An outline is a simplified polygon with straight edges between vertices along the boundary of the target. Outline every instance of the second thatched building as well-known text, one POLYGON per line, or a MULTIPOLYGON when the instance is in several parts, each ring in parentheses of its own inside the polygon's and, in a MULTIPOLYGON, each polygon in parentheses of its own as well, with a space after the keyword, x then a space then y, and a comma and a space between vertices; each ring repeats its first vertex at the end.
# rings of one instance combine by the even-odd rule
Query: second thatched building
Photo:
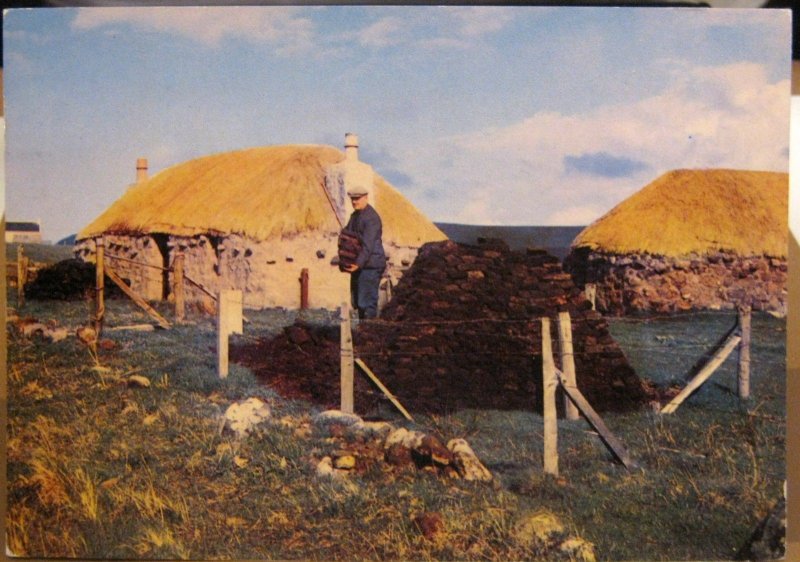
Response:
POLYGON ((337 268, 337 236, 352 209, 345 192, 350 184, 363 183, 370 191, 370 201, 383 218, 385 247, 389 264, 383 286, 386 293, 415 259, 417 250, 423 243, 447 239, 443 233, 382 177, 358 159, 358 138, 348 133, 345 140, 345 152, 323 145, 292 145, 261 147, 211 155, 185 162, 148 177, 146 160, 137 162, 137 181, 112 205, 78 234, 76 252, 81 259, 94 260, 96 241, 102 236, 107 263, 146 300, 168 299, 174 290, 172 266, 177 254, 184 255, 188 299, 200 301, 224 289, 242 289, 245 308, 281 307, 298 308, 301 301, 301 276, 307 276, 309 307, 334 309, 348 298, 349 277, 337 268))
POLYGON ((612 314, 728 309, 741 305, 785 315, 787 302, 788 202, 788 175, 784 173, 719 169, 701 170, 677 170, 666 173, 633 195, 582 231, 575 240, 564 265, 579 286, 589 285, 595 288, 597 310, 612 314))

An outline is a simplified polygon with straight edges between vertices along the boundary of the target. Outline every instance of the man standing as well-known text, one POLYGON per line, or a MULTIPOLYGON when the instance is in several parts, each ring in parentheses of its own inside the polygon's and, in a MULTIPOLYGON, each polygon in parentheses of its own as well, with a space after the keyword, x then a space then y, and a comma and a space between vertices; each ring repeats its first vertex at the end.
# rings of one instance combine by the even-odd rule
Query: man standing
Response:
POLYGON ((368 190, 362 186, 356 186, 348 190, 348 195, 352 203, 354 211, 344 229, 355 232, 362 246, 354 264, 344 267, 344 270, 352 275, 350 285, 352 306, 357 309, 359 319, 377 318, 379 286, 382 275, 386 267, 386 258, 382 243, 382 222, 380 217, 373 207, 368 203, 368 190))

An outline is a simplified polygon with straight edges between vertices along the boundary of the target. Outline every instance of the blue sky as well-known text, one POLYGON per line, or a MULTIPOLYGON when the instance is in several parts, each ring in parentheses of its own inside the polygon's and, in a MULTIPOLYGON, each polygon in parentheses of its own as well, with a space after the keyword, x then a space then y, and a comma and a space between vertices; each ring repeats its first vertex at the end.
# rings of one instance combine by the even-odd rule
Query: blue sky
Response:
POLYGON ((433 220, 479 224, 587 224, 663 173, 674 168, 731 168, 788 171, 791 24, 789 11, 717 9, 318 6, 306 7, 33 9, 9 11, 4 19, 4 67, 6 122, 6 220, 42 220, 45 237, 53 241, 79 230, 122 194, 135 177, 135 158, 148 157, 152 173, 194 157, 255 146, 293 143, 342 145, 346 131, 359 134, 362 157, 433 220))

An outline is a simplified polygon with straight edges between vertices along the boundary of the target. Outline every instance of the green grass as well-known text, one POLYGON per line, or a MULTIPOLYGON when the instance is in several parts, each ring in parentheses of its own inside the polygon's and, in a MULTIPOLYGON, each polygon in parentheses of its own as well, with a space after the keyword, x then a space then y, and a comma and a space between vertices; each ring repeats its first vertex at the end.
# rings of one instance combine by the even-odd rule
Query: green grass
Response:
MULTIPOLYGON (((74 257, 72 246, 62 246, 47 244, 42 244, 26 243, 22 245, 26 256, 36 263, 51 264, 74 257)), ((5 245, 7 262, 16 262, 19 243, 9 243, 5 245)))
MULTIPOLYGON (((319 409, 305 402, 285 400, 257 382, 247 369, 233 364, 228 379, 216 377, 214 321, 194 315, 189 325, 151 332, 105 332, 116 347, 99 353, 103 370, 96 370, 86 348, 73 337, 57 343, 24 339, 9 329, 8 502, 7 541, 13 552, 38 557, 119 558, 238 558, 340 560, 366 559, 465 560, 570 560, 568 555, 521 541, 514 530, 518 519, 543 508, 558 515, 570 534, 594 543, 598 560, 730 560, 781 492, 785 475, 785 323, 781 320, 756 314, 753 321, 752 400, 743 405, 737 400, 734 357, 674 414, 662 416, 649 410, 604 417, 606 424, 622 440, 641 468, 630 472, 616 462, 586 422, 559 420, 559 479, 542 475, 542 418, 532 412, 462 411, 446 416, 415 415, 415 428, 447 437, 464 437, 497 478, 495 486, 440 478, 428 473, 374 468, 341 481, 317 478, 314 467, 321 457, 349 444, 323 433, 299 431, 319 409), (240 443, 220 430, 219 417, 231 402, 251 396, 261 397, 273 410, 273 423, 240 443), (413 527, 412 517, 423 512, 440 512, 445 524, 444 541, 425 540, 413 527), (150 388, 132 389, 124 383, 131 373, 146 376, 153 382, 150 388)), ((732 315, 710 314, 649 321, 614 321, 611 329, 641 376, 663 387, 679 382, 698 357, 734 323, 732 315)), ((71 327, 89 322, 91 302, 29 302, 21 314, 71 327)), ((273 334, 298 316, 293 310, 248 311, 244 338, 273 334)), ((107 301, 108 326, 148 322, 147 317, 127 301, 107 301)), ((303 313, 311 323, 330 323, 336 316, 322 311, 303 313)), ((158 309, 171 318, 167 306, 158 309)))

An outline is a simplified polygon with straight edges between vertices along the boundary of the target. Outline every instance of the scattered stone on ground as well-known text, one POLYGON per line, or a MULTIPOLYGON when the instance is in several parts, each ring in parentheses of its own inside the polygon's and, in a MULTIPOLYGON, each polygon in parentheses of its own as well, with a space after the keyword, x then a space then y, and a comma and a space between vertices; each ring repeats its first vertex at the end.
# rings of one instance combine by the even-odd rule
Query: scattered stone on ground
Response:
POLYGON ((461 476, 466 480, 487 482, 492 481, 493 477, 491 473, 480 461, 477 456, 467 442, 463 439, 453 439, 448 442, 447 449, 452 452, 456 469, 461 476))
POLYGON ((540 545, 549 546, 557 542, 561 542, 565 537, 565 530, 563 524, 556 515, 546 510, 539 510, 532 513, 524 514, 518 518, 513 530, 514 537, 519 544, 526 546, 540 545))
MULTIPOLYGON (((397 429, 387 422, 367 422, 354 414, 345 414, 336 410, 328 410, 314 417, 315 429, 323 436, 328 435, 331 443, 343 443, 341 448, 326 455, 330 460, 331 470, 339 470, 344 473, 351 471, 362 473, 379 464, 389 465, 399 470, 405 469, 427 471, 443 476, 486 482, 492 481, 492 474, 483 466, 465 440, 461 439, 450 440, 453 446, 447 446, 436 436, 401 427, 397 429)), ((327 461, 318 466, 318 472, 328 474, 327 461)))
POLYGON ((264 402, 257 398, 252 397, 245 400, 231 404, 227 409, 224 415, 224 428, 233 432, 237 438, 242 439, 252 432, 256 427, 267 420, 271 417, 271 410, 264 402))
POLYGON ((47 324, 38 321, 33 318, 21 318, 15 315, 12 324, 19 334, 26 338, 31 339, 35 337, 39 337, 51 340, 53 342, 58 342, 64 340, 71 334, 71 330, 67 328, 57 326, 54 321, 47 324))
POLYGON ((590 543, 578 537, 569 536, 562 521, 554 514, 547 510, 536 510, 538 511, 523 514, 519 516, 513 528, 512 533, 515 541, 522 546, 537 553, 559 551, 570 560, 578 562, 596 562, 594 546, 590 543))

